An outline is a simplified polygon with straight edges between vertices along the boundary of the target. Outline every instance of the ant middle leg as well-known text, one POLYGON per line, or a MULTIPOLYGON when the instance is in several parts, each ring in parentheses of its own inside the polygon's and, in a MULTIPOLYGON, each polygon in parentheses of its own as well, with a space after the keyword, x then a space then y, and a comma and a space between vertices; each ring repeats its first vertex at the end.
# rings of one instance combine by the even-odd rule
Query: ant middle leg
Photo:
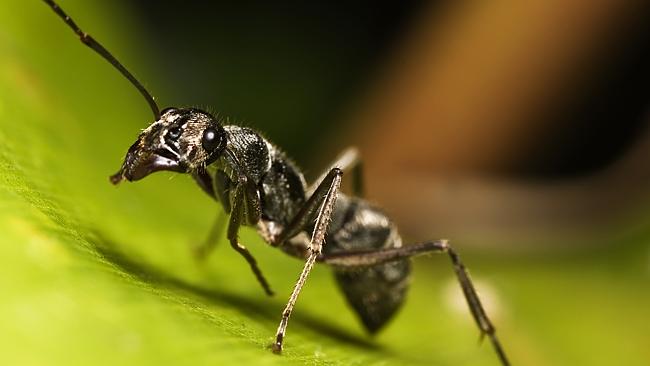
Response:
POLYGON ((354 147, 348 147, 342 152, 330 166, 330 168, 324 173, 309 187, 307 191, 309 196, 313 192, 324 179, 330 170, 337 167, 345 173, 351 170, 351 175, 350 179, 352 187, 352 192, 355 197, 363 198, 365 193, 364 189, 363 170, 363 164, 358 149, 354 147))
POLYGON ((481 336, 488 336, 501 362, 505 366, 510 364, 496 335, 495 330, 484 309, 466 268, 455 251, 449 244, 447 240, 436 240, 438 241, 427 242, 395 248, 389 248, 377 250, 364 250, 348 252, 341 252, 320 256, 317 261, 329 264, 335 267, 352 270, 358 268, 373 266, 406 258, 430 252, 439 252, 448 254, 471 313, 481 332, 481 336))
POLYGON ((297 230, 302 230, 315 219, 314 226, 307 250, 307 255, 305 264, 292 292, 285 308, 282 314, 281 320, 276 333, 276 339, 272 346, 273 351, 277 354, 281 352, 288 322, 300 292, 306 281, 308 276, 316 261, 322 252, 322 248, 327 229, 329 223, 333 212, 341 181, 342 171, 337 168, 333 168, 325 177, 304 205, 290 226, 281 234, 280 238, 289 238, 293 236, 297 230))

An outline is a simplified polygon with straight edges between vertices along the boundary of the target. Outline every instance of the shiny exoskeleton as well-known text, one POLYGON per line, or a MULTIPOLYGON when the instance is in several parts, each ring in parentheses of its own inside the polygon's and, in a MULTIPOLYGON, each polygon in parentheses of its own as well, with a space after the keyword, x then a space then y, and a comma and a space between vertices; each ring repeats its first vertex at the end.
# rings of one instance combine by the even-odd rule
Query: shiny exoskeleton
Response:
MULTIPOLYGON (((189 173, 206 193, 220 202, 230 217, 228 236, 235 248, 246 256, 263 287, 270 294, 270 287, 250 255, 237 241, 237 230, 240 225, 254 226, 266 241, 292 255, 304 259, 308 258, 310 251, 310 239, 307 235, 314 231, 315 215, 322 198, 315 196, 311 205, 305 206, 308 198, 324 178, 313 187, 308 187, 300 170, 277 148, 251 129, 237 126, 223 126, 211 115, 201 110, 167 108, 158 120, 143 132, 128 153, 122 168, 112 179, 116 183, 125 178, 131 181, 140 179, 156 170, 169 170, 189 173), (209 135, 214 143, 208 144, 205 131, 210 131, 209 135), (304 207, 311 208, 301 212, 304 207)), ((408 285, 409 263, 406 258, 360 268, 353 262, 345 263, 340 254, 401 247, 401 240, 395 227, 382 212, 358 197, 348 197, 338 192, 325 235, 325 245, 316 260, 333 263, 339 285, 367 328, 373 332, 379 329, 392 315, 402 302, 408 285)), ((351 148, 335 163, 326 185, 335 177, 340 180, 341 170, 352 168, 358 163, 356 151, 351 148)))
MULTIPOLYGON (((123 180, 136 181, 158 171, 170 171, 189 174, 207 194, 223 206, 228 215, 227 237, 232 247, 244 257, 267 294, 274 294, 252 255, 237 239, 241 226, 253 226, 267 243, 306 262, 285 308, 272 347, 277 354, 282 350, 287 324, 298 296, 314 264, 320 262, 332 265, 338 285, 368 331, 374 334, 390 319, 405 300, 410 272, 410 256, 429 252, 443 252, 448 254, 472 314, 482 334, 489 337, 502 363, 507 366, 508 361, 463 264, 445 239, 404 246, 395 226, 383 212, 363 199, 360 160, 356 149, 348 149, 332 164, 331 168, 311 185, 307 184, 301 171, 282 151, 251 129, 225 124, 207 112, 192 108, 167 108, 161 112, 149 93, 105 48, 83 31, 51 0, 44 0, 73 30, 83 42, 107 60, 135 85, 148 102, 154 114, 154 122, 142 132, 129 149, 120 170, 110 178, 115 185, 123 180), (345 171, 351 172, 353 195, 339 193, 342 176, 345 171)), ((205 256, 213 246, 208 241, 199 252, 205 256)))

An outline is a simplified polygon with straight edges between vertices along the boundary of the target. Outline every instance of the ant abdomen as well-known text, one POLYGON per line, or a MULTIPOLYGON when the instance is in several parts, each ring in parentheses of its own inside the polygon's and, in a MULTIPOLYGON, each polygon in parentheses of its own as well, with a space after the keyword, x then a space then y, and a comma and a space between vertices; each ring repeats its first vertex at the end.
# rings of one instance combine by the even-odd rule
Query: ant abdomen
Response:
MULTIPOLYGON (((334 272, 336 280, 351 307, 355 310, 365 327, 370 333, 374 333, 381 329, 396 312, 404 301, 409 284, 410 262, 408 258, 364 267, 348 268, 334 265, 334 272)), ((395 227, 383 212, 371 206, 366 201, 340 195, 335 210, 342 213, 340 223, 335 218, 322 251, 326 254, 336 254, 344 252, 351 252, 395 248, 401 247, 401 239, 395 227)))
POLYGON ((409 284, 410 264, 408 258, 399 261, 377 265, 360 270, 335 270, 335 277, 339 286, 345 295, 348 302, 358 315, 368 332, 375 333, 381 329, 392 317, 404 301, 409 284))

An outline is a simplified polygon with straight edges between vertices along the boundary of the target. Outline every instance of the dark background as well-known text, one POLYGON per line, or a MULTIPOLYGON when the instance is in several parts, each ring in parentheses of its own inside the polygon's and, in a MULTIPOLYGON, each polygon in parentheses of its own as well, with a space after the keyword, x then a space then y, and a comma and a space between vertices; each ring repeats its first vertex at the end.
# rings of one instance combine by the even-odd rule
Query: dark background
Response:
MULTIPOLYGON (((255 1, 235 2, 167 1, 153 3, 141 1, 129 3, 147 30, 147 38, 158 68, 174 87, 174 100, 163 99, 163 103, 207 107, 234 122, 255 126, 304 165, 312 163, 319 150, 329 144, 321 137, 336 138, 338 134, 346 134, 347 128, 340 120, 341 114, 352 105, 403 38, 406 30, 425 4, 420 1, 382 3, 363 1, 349 3, 273 2, 255 1)), ((650 32, 646 22, 634 22, 605 39, 598 57, 585 66, 586 76, 573 86, 569 97, 557 101, 554 108, 544 113, 550 127, 521 153, 516 162, 498 173, 519 177, 540 179, 574 177, 598 170, 620 157, 647 127, 650 77, 650 32)))

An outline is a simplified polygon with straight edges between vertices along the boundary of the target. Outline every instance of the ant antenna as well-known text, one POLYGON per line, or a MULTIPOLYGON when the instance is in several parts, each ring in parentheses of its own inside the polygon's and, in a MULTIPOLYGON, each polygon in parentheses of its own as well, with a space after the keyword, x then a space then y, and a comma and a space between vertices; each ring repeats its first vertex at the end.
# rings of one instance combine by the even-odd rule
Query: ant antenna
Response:
POLYGON ((59 5, 52 0, 43 0, 46 4, 50 6, 55 13, 79 36, 81 42, 96 52, 111 64, 134 85, 146 100, 152 111, 156 120, 160 118, 160 113, 159 108, 151 95, 137 79, 106 49, 90 35, 82 31, 76 24, 63 10, 59 5))

